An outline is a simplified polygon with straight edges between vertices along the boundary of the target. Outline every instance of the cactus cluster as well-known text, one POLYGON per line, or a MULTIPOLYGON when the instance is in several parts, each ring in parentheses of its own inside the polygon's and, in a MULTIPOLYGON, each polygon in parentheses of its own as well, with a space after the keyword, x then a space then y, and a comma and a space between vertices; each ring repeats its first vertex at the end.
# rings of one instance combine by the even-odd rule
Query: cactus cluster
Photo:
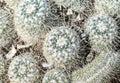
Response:
POLYGON ((113 15, 118 15, 119 17, 120 13, 120 0, 102 0, 98 1, 100 0, 95 0, 95 9, 99 12, 103 12, 110 15, 115 16, 113 15))
POLYGON ((100 13, 101 14, 96 14, 89 18, 85 24, 85 33, 89 35, 89 39, 91 43, 91 46, 98 51, 99 50, 105 49, 106 48, 110 46, 108 45, 111 45, 113 40, 114 40, 117 35, 118 26, 117 25, 116 21, 111 17, 106 14, 100 13))
POLYGON ((43 82, 41 83, 70 83, 70 80, 68 75, 66 71, 63 69, 57 68, 59 69, 53 69, 47 72, 44 77, 43 80, 43 82))
POLYGON ((0 55, 0 78, 4 72, 5 68, 5 61, 1 54, 0 55))
POLYGON ((75 62, 75 59, 78 54, 79 49, 80 41, 79 37, 75 31, 66 26, 65 28, 65 26, 61 26, 61 27, 56 28, 52 30, 47 34, 45 39, 44 41, 43 50, 43 54, 49 63, 50 63, 57 66, 60 65, 70 64, 75 62))
POLYGON ((18 56, 15 57, 10 64, 8 71, 8 73, 9 79, 11 83, 33 83, 38 79, 39 75, 39 71, 37 67, 36 60, 34 59, 32 54, 30 53, 26 53, 22 54, 18 56))
POLYGON ((45 16, 47 13, 47 8, 48 10, 47 4, 47 0, 22 0, 24 1, 20 1, 18 5, 15 9, 15 27, 18 34, 21 38, 21 39, 27 43, 32 43, 32 42, 36 43, 41 36, 41 35, 45 33, 44 28, 47 28, 45 27, 44 27, 43 22, 45 18, 45 16))
POLYGON ((3 47, 8 44, 12 41, 13 29, 14 31, 13 24, 13 18, 10 13, 9 10, 5 10, 4 8, 0 8, 0 47, 3 47))
POLYGON ((110 83, 109 81, 115 77, 120 71, 120 52, 118 47, 116 51, 116 48, 119 44, 120 40, 119 31, 120 31, 119 27, 119 23, 116 22, 119 20, 120 12, 120 0, 0 0, 0 83, 1 83, 1 80, 7 82, 6 79, 11 83, 110 83), (18 38, 13 38, 14 32, 14 28, 17 32, 18 38), (87 61, 88 57, 92 57, 92 59, 87 61), (34 58, 34 54, 38 54, 36 57, 37 59, 34 58), (6 58, 9 54, 12 58, 6 58), (12 8, 13 12, 8 10, 12 8), (11 45, 13 49, 9 50, 11 45), (47 61, 42 65, 43 61, 47 61), (85 56, 81 53, 84 52, 85 56), (4 51, 2 54, 1 50, 4 51), (17 45, 20 43, 21 45, 17 45), (21 53, 22 50, 22 55, 21 53), (43 59, 44 56, 44 60, 43 59))

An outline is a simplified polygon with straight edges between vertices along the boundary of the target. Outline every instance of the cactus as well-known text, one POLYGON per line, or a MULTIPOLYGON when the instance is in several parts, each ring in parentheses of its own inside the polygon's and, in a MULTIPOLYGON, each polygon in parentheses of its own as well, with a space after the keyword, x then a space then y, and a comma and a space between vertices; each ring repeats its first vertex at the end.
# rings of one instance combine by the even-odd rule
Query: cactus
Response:
POLYGON ((58 66, 65 66, 63 65, 68 64, 70 65, 74 63, 75 61, 75 59, 78 54, 79 47, 80 41, 79 37, 75 31, 66 26, 62 26, 57 28, 56 28, 49 32, 46 36, 46 37, 44 41, 43 50, 43 54, 47 60, 47 61, 53 65, 58 66))
POLYGON ((38 42, 39 38, 41 38, 44 33, 45 35, 45 28, 47 27, 44 27, 44 22, 43 22, 45 18, 45 16, 47 13, 47 0, 25 0, 21 1, 17 7, 15 9, 15 27, 18 34, 24 42, 29 43, 36 44, 34 43, 38 42))
POLYGON ((8 71, 8 73, 9 79, 11 83, 33 83, 38 79, 39 75, 39 71, 37 67, 36 60, 34 59, 32 54, 30 53, 26 53, 22 54, 18 56, 15 57, 10 64, 8 71))
POLYGON ((5 8, 0 8, 0 48, 6 46, 8 44, 12 41, 13 31, 14 31, 14 28, 13 28, 14 26, 13 26, 13 17, 11 16, 11 13, 9 12, 9 9, 8 9, 7 8, 5 9, 5 8), (6 9, 7 9, 7 10, 6 9))
POLYGON ((99 13, 101 14, 96 14, 89 18, 85 24, 85 33, 89 35, 89 40, 90 38, 91 46, 94 48, 92 49, 96 49, 96 51, 102 50, 107 48, 110 47, 110 44, 111 46, 113 41, 117 35, 117 32, 118 28, 117 24, 113 18, 105 14, 99 13))
POLYGON ((5 61, 1 54, 0 55, 0 78, 4 72, 5 68, 4 65, 5 67, 5 61))
POLYGON ((92 2, 92 0, 52 0, 55 1, 57 4, 62 5, 65 7, 67 7, 78 12, 82 12, 86 11, 91 10, 92 2))
POLYGON ((119 17, 120 13, 120 0, 95 0, 95 9, 99 12, 104 12, 108 14, 113 16, 117 14, 119 17))
POLYGON ((42 83, 70 83, 70 81, 69 77, 67 73, 64 69, 53 69, 49 71, 45 74, 45 75, 43 79, 42 83))
POLYGON ((112 51, 102 51, 99 56, 96 57, 94 61, 84 67, 83 69, 73 72, 72 77, 73 75, 73 83, 107 83, 111 83, 109 82, 111 78, 112 78, 119 72, 120 68, 120 63, 119 65, 120 61, 120 54, 112 51))

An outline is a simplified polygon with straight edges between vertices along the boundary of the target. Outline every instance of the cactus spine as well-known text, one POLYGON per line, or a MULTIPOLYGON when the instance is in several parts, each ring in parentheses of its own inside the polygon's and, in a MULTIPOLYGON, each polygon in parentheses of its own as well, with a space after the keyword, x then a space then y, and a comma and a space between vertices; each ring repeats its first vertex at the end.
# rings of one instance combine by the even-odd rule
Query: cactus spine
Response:
POLYGON ((95 9, 99 12, 104 12, 105 13, 113 16, 117 14, 119 17, 120 15, 120 0, 102 0, 98 1, 100 0, 95 0, 95 9))
POLYGON ((85 14, 89 15, 87 13, 91 12, 92 11, 92 7, 93 3, 92 0, 52 0, 56 2, 56 4, 61 5, 65 7, 71 8, 70 9, 81 13, 86 12, 88 12, 85 14))
POLYGON ((13 22, 13 17, 12 17, 10 12, 8 8, 6 11, 6 8, 1 8, 0 6, 0 48, 5 46, 11 42, 12 40, 13 33, 14 29, 13 22))

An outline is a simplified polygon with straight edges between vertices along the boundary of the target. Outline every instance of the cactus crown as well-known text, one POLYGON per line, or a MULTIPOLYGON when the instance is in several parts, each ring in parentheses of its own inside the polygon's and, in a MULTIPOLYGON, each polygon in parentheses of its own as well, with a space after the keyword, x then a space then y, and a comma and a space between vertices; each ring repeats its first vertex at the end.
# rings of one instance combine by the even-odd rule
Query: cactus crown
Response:
POLYGON ((40 22, 44 17, 47 10, 47 0, 23 0, 25 1, 21 1, 16 9, 16 14, 20 17, 22 18, 20 19, 24 19, 25 22, 29 23, 33 22, 32 23, 35 21, 39 21, 40 22))
POLYGON ((10 64, 8 72, 8 75, 11 82, 15 82, 19 83, 23 82, 22 83, 30 82, 28 83, 33 83, 37 80, 39 76, 39 72, 37 67, 36 66, 36 62, 31 53, 26 53, 24 54, 23 54, 14 58, 10 64))
POLYGON ((53 69, 49 71, 45 74, 45 75, 43 79, 43 82, 41 83, 70 83, 70 82, 67 72, 63 69, 53 69))
POLYGON ((117 31, 118 27, 114 19, 113 19, 109 16, 105 14, 100 13, 100 14, 93 15, 93 16, 89 18, 85 25, 85 31, 88 35, 89 33, 89 37, 93 47, 94 47, 94 45, 98 47, 101 45, 102 45, 101 48, 102 48, 109 44, 112 44, 112 40, 116 37, 114 36, 117 36, 117 31))
POLYGON ((67 27, 61 26, 63 27, 56 28, 49 32, 46 36, 43 47, 44 53, 44 55, 50 63, 52 62, 53 64, 55 60, 55 63, 60 63, 60 64, 68 62, 75 59, 76 55, 78 54, 79 46, 80 42, 79 37, 75 31, 67 27))

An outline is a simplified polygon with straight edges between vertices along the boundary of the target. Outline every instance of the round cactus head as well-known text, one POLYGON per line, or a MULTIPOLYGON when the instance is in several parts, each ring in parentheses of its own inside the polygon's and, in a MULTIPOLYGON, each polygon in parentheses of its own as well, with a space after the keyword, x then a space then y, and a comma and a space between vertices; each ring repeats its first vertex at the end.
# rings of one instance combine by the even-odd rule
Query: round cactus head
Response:
POLYGON ((95 9, 100 12, 101 12, 101 11, 113 16, 117 14, 118 15, 120 15, 120 0, 95 0, 95 9))
POLYGON ((16 8, 15 9, 15 27, 18 34, 24 42, 29 43, 36 43, 36 42, 42 35, 43 33, 44 35, 45 29, 44 31, 45 27, 43 26, 43 22, 45 18, 45 16, 47 13, 47 0, 22 0, 24 1, 20 1, 20 2, 16 8))
POLYGON ((85 31, 89 36, 89 38, 91 42, 92 47, 97 50, 104 48, 105 48, 109 45, 113 43, 112 42, 114 39, 116 35, 117 37, 117 31, 118 27, 114 19, 109 16, 105 14, 99 13, 101 14, 96 14, 89 18, 86 23, 85 26, 85 31))
POLYGON ((43 82, 41 83, 70 83, 70 81, 69 77, 67 73, 64 69, 53 69, 49 71, 45 74, 45 75, 43 79, 43 82))
POLYGON ((39 71, 37 67, 36 61, 33 57, 31 53, 25 53, 21 55, 15 57, 10 64, 8 71, 8 74, 10 82, 15 83, 33 83, 38 79, 39 75, 39 71))
POLYGON ((4 65, 5 67, 5 63, 4 59, 0 53, 0 78, 1 76, 4 72, 5 68, 4 65))
POLYGON ((75 58, 78 54, 79 47, 80 41, 79 37, 75 31, 65 26, 61 26, 61 27, 56 28, 52 30, 47 34, 45 39, 44 41, 43 50, 43 54, 49 63, 50 63, 57 66, 58 64, 59 66, 67 63, 69 64, 74 63, 75 59, 75 58))
POLYGON ((0 47, 3 46, 3 47, 12 41, 13 29, 13 19, 9 12, 9 10, 6 10, 2 8, 0 8, 0 47))

